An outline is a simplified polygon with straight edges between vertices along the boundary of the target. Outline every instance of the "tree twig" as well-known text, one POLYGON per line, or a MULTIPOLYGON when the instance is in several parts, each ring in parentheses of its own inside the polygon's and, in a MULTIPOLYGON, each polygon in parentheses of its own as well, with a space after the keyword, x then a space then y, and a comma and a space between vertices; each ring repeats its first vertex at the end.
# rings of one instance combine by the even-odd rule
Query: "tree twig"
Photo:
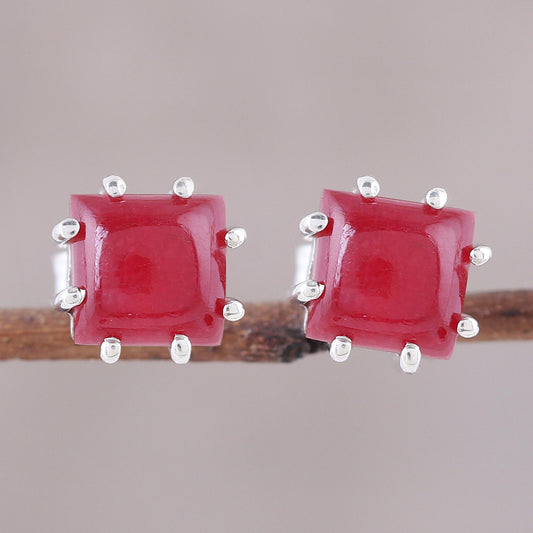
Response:
MULTIPOLYGON (((306 339, 302 329, 304 308, 292 299, 281 302, 259 303, 247 303, 245 318, 236 323, 227 323, 222 346, 216 347, 194 347, 192 361, 229 361, 288 362, 327 348, 327 344, 306 339)), ((74 346, 69 333, 69 316, 51 309, 11 309, 0 311, 0 361, 19 358, 29 360, 93 359, 99 357, 98 347, 74 346)), ((468 341, 517 340, 533 339, 533 290, 517 290, 469 294, 465 301, 464 312, 473 316, 480 322, 481 330, 477 337, 468 341)), ((121 359, 169 359, 169 353, 167 348, 124 347, 121 359)))

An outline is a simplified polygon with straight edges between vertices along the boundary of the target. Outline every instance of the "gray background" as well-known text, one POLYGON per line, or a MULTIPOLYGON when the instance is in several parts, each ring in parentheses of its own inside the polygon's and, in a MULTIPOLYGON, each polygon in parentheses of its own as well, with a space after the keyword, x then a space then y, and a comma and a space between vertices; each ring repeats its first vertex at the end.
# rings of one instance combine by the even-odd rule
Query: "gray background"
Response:
MULTIPOLYGON (((317 208, 322 187, 350 190, 359 174, 379 177, 384 195, 419 201, 429 187, 444 186, 451 204, 478 212, 476 240, 492 245, 496 256, 488 266, 472 271, 469 290, 531 287, 531 160, 533 105, 533 3, 524 1, 325 2, 169 2, 31 2, 3 0, 0 19, 1 102, 0 157, 3 257, 0 274, 1 306, 48 306, 52 296, 50 227, 68 213, 68 194, 97 192, 101 178, 114 172, 127 179, 130 192, 167 192, 173 177, 193 175, 201 192, 226 195, 229 225, 243 225, 249 230, 249 244, 229 255, 229 293, 248 301, 284 298, 290 287, 299 218, 317 208)), ((530 343, 461 344, 450 361, 424 360, 417 376, 403 376, 391 354, 358 349, 346 365, 333 364, 324 353, 290 365, 193 364, 183 368, 166 362, 123 362, 112 367, 96 362, 11 362, 0 364, 0 528, 1 532, 219 531, 531 531, 533 516, 531 489, 533 434, 531 422, 533 356, 530 343)))

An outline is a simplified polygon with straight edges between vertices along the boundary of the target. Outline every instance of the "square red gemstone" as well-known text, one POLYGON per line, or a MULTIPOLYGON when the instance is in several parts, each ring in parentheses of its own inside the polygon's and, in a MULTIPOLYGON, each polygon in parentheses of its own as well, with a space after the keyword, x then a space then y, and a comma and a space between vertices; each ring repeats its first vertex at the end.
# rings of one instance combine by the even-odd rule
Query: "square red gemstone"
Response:
POLYGON ((225 301, 226 260, 225 231, 225 205, 222 197, 199 195, 186 199, 173 195, 127 195, 120 199, 114 199, 104 195, 79 195, 71 197, 71 216, 80 222, 81 231, 72 242, 72 285, 87 290, 86 300, 72 311, 74 322, 74 339, 76 344, 99 345, 106 337, 116 337, 125 345, 170 346, 176 333, 187 335, 193 345, 219 345, 222 337, 224 321, 222 311, 225 301))
POLYGON ((423 355, 442 358, 450 358, 457 336, 456 328, 461 316, 466 288, 474 228, 474 213, 449 207, 438 210, 424 204, 384 198, 367 199, 358 194, 325 190, 322 197, 321 211, 329 217, 328 227, 316 236, 316 252, 312 278, 326 286, 322 296, 308 304, 307 338, 330 342, 338 336, 345 336, 351 339, 354 345, 399 353, 408 342, 418 344, 423 355))

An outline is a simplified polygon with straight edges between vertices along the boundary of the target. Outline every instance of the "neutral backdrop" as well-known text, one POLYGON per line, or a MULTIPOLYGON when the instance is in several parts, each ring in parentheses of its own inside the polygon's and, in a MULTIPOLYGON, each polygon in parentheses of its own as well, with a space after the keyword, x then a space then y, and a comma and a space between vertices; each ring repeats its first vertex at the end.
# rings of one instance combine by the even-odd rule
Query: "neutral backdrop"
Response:
MULTIPOLYGON (((525 1, 227 1, 26 2, 2 0, 0 7, 0 155, 2 254, 0 285, 1 307, 48 306, 53 296, 50 227, 68 213, 68 194, 97 192, 102 178, 112 173, 125 177, 131 193, 167 192, 174 177, 193 175, 200 192, 226 195, 229 224, 246 226, 250 241, 229 258, 229 293, 249 302, 285 298, 292 284, 298 219, 317 208, 322 188, 350 190, 359 174, 379 177, 384 195, 419 201, 430 187, 446 187, 451 205, 477 211, 476 241, 493 245, 493 262, 470 273, 470 291, 531 287, 532 240, 533 3, 525 1)), ((459 344, 451 361, 424 360, 416 377, 402 375, 392 354, 358 349, 345 365, 333 364, 325 352, 291 364, 191 364, 181 368, 169 362, 8 362, 0 365, 0 532, 135 532, 139 531, 290 532, 361 531, 472 532, 531 531, 533 520, 532 344, 524 343, 471 343, 459 344)))

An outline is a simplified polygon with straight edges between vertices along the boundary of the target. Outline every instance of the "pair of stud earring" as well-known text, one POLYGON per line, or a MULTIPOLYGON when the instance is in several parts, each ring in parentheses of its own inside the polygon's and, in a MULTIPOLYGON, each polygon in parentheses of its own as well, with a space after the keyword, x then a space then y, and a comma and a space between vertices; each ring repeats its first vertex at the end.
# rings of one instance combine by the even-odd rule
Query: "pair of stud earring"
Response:
MULTIPOLYGON (((245 315, 244 305, 238 300, 226 297, 226 250, 240 247, 246 241, 246 231, 240 227, 227 229, 224 200, 219 196, 195 194, 192 178, 177 178, 169 195, 126 195, 126 182, 116 175, 103 179, 103 195, 72 195, 70 216, 53 227, 53 239, 65 249, 66 281, 56 297, 56 307, 71 314, 71 333, 76 344, 99 345, 102 360, 109 364, 119 360, 122 345, 149 346, 168 345, 172 360, 180 364, 188 362, 194 345, 213 346, 221 344, 224 320, 237 321, 245 315)), ((379 197, 379 182, 369 176, 358 179, 353 192, 324 191, 320 210, 303 218, 299 228, 311 246, 306 277, 293 290, 297 299, 308 308, 304 326, 308 338, 330 343, 332 360, 346 361, 354 345, 399 353, 401 369, 410 374, 417 370, 422 356, 450 358, 458 334, 464 337, 474 337, 480 329, 475 319, 462 313, 469 266, 485 264, 491 257, 490 247, 473 245, 474 213, 446 206, 446 192, 439 188, 430 190, 422 203, 379 197)))

